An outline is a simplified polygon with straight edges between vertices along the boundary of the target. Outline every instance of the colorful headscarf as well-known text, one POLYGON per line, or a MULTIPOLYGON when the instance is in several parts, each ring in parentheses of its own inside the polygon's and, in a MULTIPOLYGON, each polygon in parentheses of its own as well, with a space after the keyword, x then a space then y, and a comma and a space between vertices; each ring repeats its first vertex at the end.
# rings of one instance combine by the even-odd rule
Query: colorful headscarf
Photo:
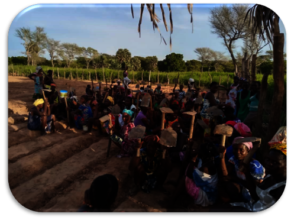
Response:
POLYGON ((93 105, 97 105, 98 103, 95 99, 92 103, 93 105))
POLYGON ((287 135, 286 126, 282 126, 284 127, 280 127, 279 129, 268 144, 270 145, 270 150, 273 149, 281 151, 282 153, 286 155, 287 151, 286 152, 287 144, 287 135))
POLYGON ((237 123, 238 122, 232 121, 228 121, 224 124, 229 125, 230 125, 234 127, 237 123))
POLYGON ((77 96, 71 96, 70 99, 75 100, 77 103, 78 101, 77 96))
POLYGON ((39 105, 44 103, 44 100, 42 98, 40 99, 34 100, 36 101, 32 104, 37 107, 39 105))
POLYGON ((107 98, 114 106, 114 99, 110 96, 108 96, 107 98))
POLYGON ((252 135, 251 131, 249 127, 243 123, 240 122, 240 123, 235 124, 234 127, 241 136, 246 137, 251 137, 252 135))
POLYGON ((122 113, 125 113, 128 114, 131 118, 133 114, 133 111, 126 109, 124 109, 122 113))
POLYGON ((56 84, 52 83, 51 82, 50 86, 56 87, 56 84))
MULTIPOLYGON (((253 148, 253 146, 252 142, 243 142, 243 143, 249 150, 253 148)), ((233 144, 237 141, 236 140, 244 138, 245 137, 236 137, 233 141, 232 145, 233 144)))

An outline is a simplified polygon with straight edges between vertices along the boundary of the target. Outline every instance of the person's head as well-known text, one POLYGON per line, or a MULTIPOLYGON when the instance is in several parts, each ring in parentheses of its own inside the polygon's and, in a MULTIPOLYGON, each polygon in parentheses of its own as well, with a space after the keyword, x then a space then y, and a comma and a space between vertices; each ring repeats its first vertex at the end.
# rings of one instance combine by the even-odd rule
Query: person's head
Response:
POLYGON ((132 115, 133 117, 133 112, 131 110, 125 109, 124 108, 122 115, 122 119, 125 124, 131 123, 130 122, 132 115))
POLYGON ((42 109, 44 104, 44 100, 42 98, 40 99, 34 100, 36 101, 32 104, 39 109, 42 109))
POLYGON ((237 160, 241 161, 246 157, 250 150, 251 148, 252 150, 253 146, 252 142, 247 142, 236 144, 235 141, 244 137, 238 137, 234 139, 233 144, 233 153, 237 160))
POLYGON ((218 83, 217 82, 213 82, 211 83, 209 89, 210 87, 210 92, 212 93, 216 93, 218 89, 218 83))
POLYGON ((132 98, 130 97, 126 97, 125 100, 125 105, 127 109, 128 107, 128 110, 131 106, 132 102, 132 98))
POLYGON ((161 89, 161 85, 159 83, 157 86, 158 91, 159 90, 161 89))
POLYGON ((82 95, 80 99, 80 103, 83 104, 87 103, 88 99, 87 95, 82 95))
POLYGON ((56 84, 52 83, 51 82, 51 86, 50 84, 52 92, 55 92, 56 86, 56 84))
POLYGON ((115 176, 114 176, 110 174, 106 174, 96 178, 92 183, 90 187, 88 195, 90 204, 94 210, 99 211, 109 211, 115 200, 118 192, 118 181, 115 176))
POLYGON ((53 72, 52 70, 48 70, 48 76, 52 76, 53 72))
POLYGON ((234 77, 234 84, 235 86, 239 84, 239 77, 235 76, 234 77))
POLYGON ((259 86, 257 82, 252 82, 250 86, 251 95, 255 95, 259 90, 259 86))
POLYGON ((120 87, 121 82, 119 79, 117 82, 118 87, 119 85, 120 87))
POLYGON ((182 91, 184 87, 184 85, 182 83, 180 86, 180 91, 182 91))
POLYGON ((92 87, 89 85, 87 85, 87 88, 90 89, 92 87))

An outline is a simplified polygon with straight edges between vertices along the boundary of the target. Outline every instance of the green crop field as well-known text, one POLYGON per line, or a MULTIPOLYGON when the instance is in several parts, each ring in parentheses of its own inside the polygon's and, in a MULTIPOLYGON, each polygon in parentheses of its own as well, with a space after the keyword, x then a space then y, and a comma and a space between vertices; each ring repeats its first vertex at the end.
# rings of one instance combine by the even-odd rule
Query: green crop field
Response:
MULTIPOLYGON (((150 76, 151 82, 156 83, 158 82, 162 84, 167 83, 169 78, 169 84, 173 84, 173 80, 178 77, 180 73, 179 83, 187 84, 189 78, 194 78, 196 86, 199 86, 199 80, 201 87, 208 87, 211 82, 210 75, 213 82, 222 82, 220 84, 228 87, 232 84, 233 80, 234 73, 229 72, 179 72, 156 72, 143 71, 130 71, 128 76, 132 81, 136 82, 140 80, 148 81, 150 76)), ((92 77, 96 83, 96 80, 100 81, 105 81, 105 77, 108 82, 112 79, 123 78, 122 74, 123 72, 122 70, 104 69, 104 76, 102 69, 96 69, 64 68, 54 68, 47 66, 41 66, 46 73, 50 69, 54 71, 54 78, 58 78, 58 74, 60 79, 76 79, 77 76, 79 80, 91 80, 92 77)), ((31 66, 23 65, 8 65, 8 74, 10 75, 14 74, 21 76, 27 76, 35 71, 35 67, 31 66)), ((268 81, 268 87, 266 103, 267 106, 271 106, 274 89, 274 85, 273 76, 269 74, 268 81)), ((282 125, 286 124, 286 97, 283 104, 282 114, 279 120, 282 121, 282 125)), ((264 74, 257 74, 257 81, 261 81, 264 74)), ((286 74, 285 76, 285 89, 286 87, 286 74)), ((285 91, 285 98, 286 96, 286 89, 285 91)), ((267 118, 263 121, 267 121, 267 118)))

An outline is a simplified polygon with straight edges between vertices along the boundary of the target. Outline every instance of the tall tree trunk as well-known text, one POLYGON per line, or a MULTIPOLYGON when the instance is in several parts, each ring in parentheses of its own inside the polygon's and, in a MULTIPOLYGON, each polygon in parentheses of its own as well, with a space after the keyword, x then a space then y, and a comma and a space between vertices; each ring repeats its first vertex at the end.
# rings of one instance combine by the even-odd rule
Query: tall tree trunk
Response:
POLYGON ((242 69, 241 73, 241 77, 243 77, 244 79, 245 75, 245 58, 243 58, 242 61, 242 68, 240 69, 242 69))
POLYGON ((274 88, 274 92, 273 96, 271 109, 269 121, 269 125, 267 134, 266 138, 270 140, 279 128, 280 124, 280 118, 281 114, 285 88, 284 87, 284 55, 283 57, 284 49, 284 34, 277 34, 274 36, 273 55, 273 70, 274 88))
POLYGON ((51 61, 52 67, 54 67, 54 63, 52 58, 51 61))
POLYGON ((250 81, 250 74, 249 71, 250 73, 249 68, 249 59, 246 59, 245 62, 245 76, 246 80, 250 81))
POLYGON ((234 55, 232 49, 232 42, 231 40, 229 44, 228 45, 225 39, 224 41, 225 45, 227 48, 231 56, 232 61, 235 69, 236 75, 238 75, 237 67, 237 63, 234 55))
POLYGON ((256 81, 256 62, 257 58, 255 54, 252 56, 252 60, 251 75, 251 80, 252 82, 256 81))

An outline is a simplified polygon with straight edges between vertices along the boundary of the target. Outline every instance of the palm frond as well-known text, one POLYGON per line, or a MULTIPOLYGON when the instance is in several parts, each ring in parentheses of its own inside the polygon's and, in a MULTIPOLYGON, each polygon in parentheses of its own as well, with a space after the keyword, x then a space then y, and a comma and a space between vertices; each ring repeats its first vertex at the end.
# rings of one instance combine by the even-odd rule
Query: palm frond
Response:
POLYGON ((169 13, 170 23, 171 31, 171 35, 173 32, 173 22, 172 17, 171 4, 167 4, 169 9, 169 13))
POLYGON ((141 26, 143 13, 144 7, 145 4, 141 4, 140 17, 138 28, 138 32, 140 37, 141 37, 141 26))

